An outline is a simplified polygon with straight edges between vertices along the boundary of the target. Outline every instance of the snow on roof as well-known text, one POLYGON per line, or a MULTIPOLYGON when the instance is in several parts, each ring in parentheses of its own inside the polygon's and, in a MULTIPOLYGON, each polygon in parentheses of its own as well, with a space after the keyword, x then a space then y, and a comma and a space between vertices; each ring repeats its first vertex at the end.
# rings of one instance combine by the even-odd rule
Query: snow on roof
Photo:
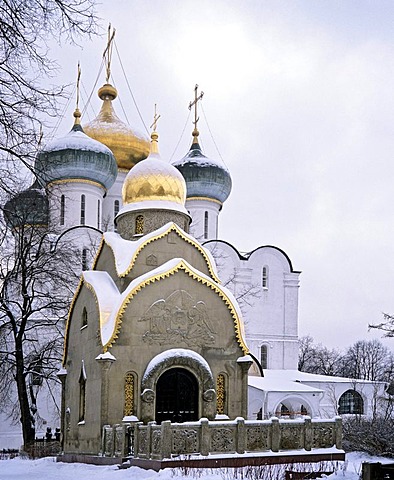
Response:
POLYGON ((103 271, 84 271, 82 275, 86 286, 95 294, 97 300, 99 312, 101 338, 104 345, 111 336, 113 331, 113 326, 109 321, 115 305, 119 299, 121 295, 116 285, 108 273, 103 271))
MULTIPOLYGON (((278 392, 284 392, 307 393, 319 393, 324 392, 323 390, 313 387, 308 386, 299 382, 284 378, 276 378, 273 376, 258 377, 252 376, 248 376, 248 385, 257 389, 265 391, 278 392)), ((266 374, 267 370, 263 373, 266 374)))
POLYGON ((192 358, 198 362, 204 370, 211 371, 209 365, 205 359, 200 355, 196 352, 188 349, 176 348, 167 350, 155 356, 149 363, 144 373, 144 377, 149 377, 152 370, 154 370, 157 366, 165 361, 165 360, 176 357, 177 358, 192 358))
MULTIPOLYGON (((352 383, 356 380, 349 379, 349 378, 312 374, 295 370, 276 370, 266 369, 264 372, 264 377, 258 377, 250 376, 248 379, 249 386, 256 388, 260 390, 282 392, 282 391, 301 392, 323 392, 323 390, 308 384, 333 383, 352 383)), ((366 383, 372 383, 372 382, 361 380, 357 380, 357 382, 366 383)))
POLYGON ((107 154, 112 155, 111 150, 103 144, 93 139, 86 135, 83 131, 76 130, 71 130, 67 135, 59 139, 55 139, 50 142, 43 148, 42 152, 50 152, 70 149, 71 150, 75 150, 92 151, 98 153, 103 153, 107 154))
POLYGON ((154 279, 158 279, 171 271, 173 272, 182 269, 193 276, 206 281, 208 285, 211 285, 227 297, 226 304, 230 303, 230 308, 235 314, 235 326, 238 339, 241 349, 247 350, 245 342, 244 326, 241 311, 237 302, 231 292, 226 288, 221 286, 211 278, 193 267, 186 261, 181 258, 174 258, 154 269, 138 277, 131 282, 122 294, 120 293, 113 281, 110 277, 107 272, 95 271, 87 271, 82 274, 86 285, 93 291, 96 296, 98 304, 100 316, 100 326, 101 340, 105 352, 113 344, 120 329, 121 322, 121 318, 127 305, 131 299, 140 289, 143 286, 154 279))
MULTIPOLYGON (((274 377, 295 382, 322 383, 348 383, 353 382, 356 380, 350 378, 334 376, 314 374, 303 372, 296 370, 272 370, 264 370, 264 374, 269 378, 274 377)), ((357 379, 357 383, 377 383, 371 381, 365 380, 361 380, 357 379)))
POLYGON ((210 251, 201 245, 191 236, 182 230, 179 226, 172 222, 169 222, 162 227, 133 241, 123 239, 120 235, 114 232, 108 232, 104 233, 104 241, 111 249, 114 255, 115 264, 117 273, 120 277, 127 275, 133 266, 136 258, 145 245, 167 234, 171 231, 175 231, 189 243, 193 245, 201 251, 207 260, 207 266, 215 281, 219 282, 216 264, 210 251))

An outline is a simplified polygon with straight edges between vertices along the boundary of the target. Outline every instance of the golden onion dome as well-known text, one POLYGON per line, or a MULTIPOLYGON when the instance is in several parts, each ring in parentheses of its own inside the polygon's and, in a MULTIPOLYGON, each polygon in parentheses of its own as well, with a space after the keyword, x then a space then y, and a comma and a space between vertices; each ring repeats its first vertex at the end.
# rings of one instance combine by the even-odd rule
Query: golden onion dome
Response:
POLYGON ((174 209, 187 212, 184 207, 186 198, 186 184, 182 175, 175 167, 161 159, 158 150, 158 136, 157 132, 152 132, 151 137, 151 153, 147 159, 137 164, 127 175, 123 185, 122 195, 123 199, 123 204, 130 207, 145 204, 142 208, 174 209))
POLYGON ((116 88, 109 84, 105 84, 98 90, 98 95, 103 102, 101 109, 96 119, 85 125, 83 129, 86 134, 92 138, 102 143, 111 149, 117 162, 118 168, 130 170, 136 164, 148 156, 150 149, 148 138, 143 134, 129 127, 117 117, 113 107, 112 102, 117 96, 117 92, 116 88))

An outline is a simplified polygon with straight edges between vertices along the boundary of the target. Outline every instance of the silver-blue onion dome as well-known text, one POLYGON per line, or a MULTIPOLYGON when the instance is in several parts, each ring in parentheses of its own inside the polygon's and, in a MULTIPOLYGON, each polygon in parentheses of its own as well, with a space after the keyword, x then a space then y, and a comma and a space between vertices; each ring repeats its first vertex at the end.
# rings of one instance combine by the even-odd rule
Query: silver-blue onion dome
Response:
POLYGON ((9 227, 14 228, 19 228, 23 226, 41 226, 45 227, 48 226, 49 218, 49 207, 48 198, 44 189, 43 189, 36 180, 29 188, 20 192, 7 201, 3 208, 4 217, 9 227))
POLYGON ((47 185, 52 182, 66 180, 87 180, 101 185, 107 190, 112 186, 116 179, 118 169, 116 161, 110 149, 101 143, 91 138, 84 133, 79 121, 80 114, 78 110, 74 114, 76 121, 72 129, 65 137, 54 140, 46 145, 37 155, 35 163, 35 173, 42 186, 47 185))
POLYGON ((196 198, 206 198, 216 200, 222 204, 228 197, 231 191, 232 186, 232 182, 230 174, 224 163, 220 160, 216 160, 206 157, 202 152, 196 136, 195 136, 189 152, 180 160, 173 162, 173 164, 182 174, 185 179, 187 187, 187 199, 196 198))

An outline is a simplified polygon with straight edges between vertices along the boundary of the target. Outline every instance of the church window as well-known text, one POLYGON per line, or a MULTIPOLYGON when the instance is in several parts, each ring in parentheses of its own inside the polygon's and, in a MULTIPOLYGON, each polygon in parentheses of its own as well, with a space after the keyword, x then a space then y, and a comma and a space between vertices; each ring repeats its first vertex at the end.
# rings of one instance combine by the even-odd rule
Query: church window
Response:
POLYGON ((262 288, 264 289, 268 289, 268 267, 266 266, 264 266, 262 270, 262 288))
POLYGON ((208 211, 205 211, 204 216, 204 239, 207 239, 208 237, 208 211))
POLYGON ((127 372, 125 377, 124 390, 124 413, 123 411, 124 416, 130 416, 135 414, 135 403, 134 405, 135 397, 135 378, 133 372, 127 372))
POLYGON ((339 404, 338 413, 341 414, 363 414, 364 410, 363 400, 360 394, 354 390, 348 390, 341 396, 339 400, 339 404))
POLYGON ((64 225, 65 223, 65 195, 61 195, 60 215, 60 225, 64 225))
POLYGON ((81 327, 83 328, 83 327, 87 326, 88 322, 88 316, 87 312, 86 307, 83 308, 82 317, 81 327))
POLYGON ((82 251, 82 270, 84 271, 88 269, 87 258, 87 250, 85 247, 82 251))
POLYGON ((81 373, 80 372, 79 383, 79 422, 83 422, 85 420, 86 402, 86 375, 84 367, 84 364, 82 364, 81 373))
POLYGON ((100 203, 100 199, 98 199, 97 212, 97 228, 100 229, 100 205, 101 207, 100 203))
POLYGON ((114 203, 114 218, 116 217, 119 212, 119 200, 115 200, 114 203))
POLYGON ((262 345, 261 347, 260 356, 260 360, 261 366, 263 369, 267 369, 268 367, 268 349, 267 345, 262 345))
POLYGON ((81 225, 85 225, 85 216, 86 202, 85 195, 81 195, 81 202, 80 219, 80 223, 81 225))
POLYGON ((224 374, 219 374, 217 378, 216 393, 217 391, 217 414, 225 414, 226 392, 226 379, 224 374))
POLYGON ((136 217, 135 224, 135 234, 143 234, 144 232, 144 219, 143 215, 139 215, 136 217))

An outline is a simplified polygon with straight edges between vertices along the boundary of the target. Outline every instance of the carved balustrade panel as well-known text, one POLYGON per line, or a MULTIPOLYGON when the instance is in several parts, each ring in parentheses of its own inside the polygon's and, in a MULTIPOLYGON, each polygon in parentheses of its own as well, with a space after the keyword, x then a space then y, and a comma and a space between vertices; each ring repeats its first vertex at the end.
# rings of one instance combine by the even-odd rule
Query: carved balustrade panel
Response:
POLYGON ((199 443, 198 439, 199 437, 198 433, 199 427, 192 428, 173 428, 171 431, 172 445, 171 454, 191 454, 199 452, 199 443))
POLYGON ((335 426, 333 423, 323 422, 316 423, 312 421, 312 429, 313 435, 312 448, 329 448, 335 446, 335 426))

